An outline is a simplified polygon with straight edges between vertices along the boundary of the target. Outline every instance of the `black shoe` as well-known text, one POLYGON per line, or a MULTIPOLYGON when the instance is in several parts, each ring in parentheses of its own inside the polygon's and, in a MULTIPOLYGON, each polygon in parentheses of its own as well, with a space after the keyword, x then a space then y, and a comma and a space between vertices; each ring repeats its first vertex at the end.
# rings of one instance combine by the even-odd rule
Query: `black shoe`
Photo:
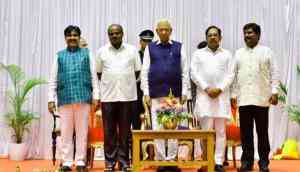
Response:
POLYGON ((62 166, 61 169, 62 172, 71 172, 72 171, 71 167, 67 166, 62 166))
POLYGON ((269 172, 269 168, 268 167, 266 168, 261 168, 260 167, 259 172, 269 172))
POLYGON ((238 172, 246 172, 254 170, 253 169, 253 163, 247 162, 242 162, 241 166, 242 167, 238 168, 238 172))
POLYGON ((259 167, 259 172, 269 172, 268 164, 267 163, 265 164, 260 164, 259 167))
POLYGON ((223 172, 223 166, 221 165, 217 165, 219 164, 215 165, 215 172, 223 172))
POLYGON ((120 171, 121 172, 131 172, 132 171, 130 167, 122 167, 120 171))
POLYGON ((224 161, 223 164, 223 166, 229 166, 229 165, 228 161, 224 161))
POLYGON ((76 169, 77 172, 87 172, 87 170, 86 166, 77 166, 76 169))
POLYGON ((104 171, 107 172, 113 172, 116 164, 115 162, 105 162, 105 167, 104 171))
POLYGON ((120 169, 119 167, 120 171, 121 172, 130 172, 131 170, 130 165, 129 167, 126 163, 126 165, 121 165, 120 163, 120 169))

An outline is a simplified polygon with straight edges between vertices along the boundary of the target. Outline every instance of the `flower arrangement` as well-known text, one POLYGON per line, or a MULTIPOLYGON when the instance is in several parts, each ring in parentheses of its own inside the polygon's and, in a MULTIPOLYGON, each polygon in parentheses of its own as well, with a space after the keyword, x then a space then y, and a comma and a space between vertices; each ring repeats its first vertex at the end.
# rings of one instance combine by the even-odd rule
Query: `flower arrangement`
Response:
POLYGON ((157 120, 158 124, 163 125, 164 128, 167 129, 174 129, 176 128, 178 123, 189 118, 189 115, 186 108, 174 97, 171 90, 168 96, 169 97, 164 97, 164 98, 160 100, 160 108, 156 110, 157 114, 157 120))

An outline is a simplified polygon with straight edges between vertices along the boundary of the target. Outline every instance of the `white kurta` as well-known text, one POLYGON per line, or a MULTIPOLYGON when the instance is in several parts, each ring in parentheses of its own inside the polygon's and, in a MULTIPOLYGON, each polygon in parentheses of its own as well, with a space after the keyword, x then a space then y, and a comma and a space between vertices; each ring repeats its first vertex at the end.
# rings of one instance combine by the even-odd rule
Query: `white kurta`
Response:
POLYGON ((232 54, 227 50, 220 48, 215 52, 212 52, 208 47, 202 49, 196 50, 193 54, 191 64, 191 78, 197 86, 196 104, 195 105, 194 114, 200 117, 209 117, 230 118, 230 86, 234 78, 233 61, 232 54), (223 91, 218 97, 214 99, 210 98, 204 90, 209 87, 215 88, 219 88, 223 91))

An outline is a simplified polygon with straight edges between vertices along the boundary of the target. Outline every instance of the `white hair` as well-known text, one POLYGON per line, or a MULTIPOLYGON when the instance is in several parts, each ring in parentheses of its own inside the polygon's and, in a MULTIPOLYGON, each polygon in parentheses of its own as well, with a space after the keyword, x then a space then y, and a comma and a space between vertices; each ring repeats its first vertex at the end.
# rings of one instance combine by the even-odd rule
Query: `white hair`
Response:
POLYGON ((162 18, 164 19, 159 19, 157 22, 156 28, 157 27, 159 26, 157 25, 164 23, 170 26, 171 29, 172 27, 171 23, 168 19, 162 18))

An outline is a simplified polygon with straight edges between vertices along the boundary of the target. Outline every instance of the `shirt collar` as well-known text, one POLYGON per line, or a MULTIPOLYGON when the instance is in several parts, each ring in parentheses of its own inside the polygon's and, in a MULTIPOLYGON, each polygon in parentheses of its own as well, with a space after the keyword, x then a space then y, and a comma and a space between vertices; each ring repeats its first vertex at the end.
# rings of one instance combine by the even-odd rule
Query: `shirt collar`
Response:
POLYGON ((70 52, 74 53, 80 50, 80 47, 77 47, 73 48, 67 47, 67 51, 70 52))
MULTIPOLYGON (((162 44, 162 43, 159 39, 156 43, 156 45, 162 44)), ((169 44, 173 44, 173 41, 171 40, 168 41, 169 44)))
POLYGON ((222 48, 219 46, 217 50, 214 52, 209 48, 208 47, 207 45, 205 48, 205 50, 211 53, 216 54, 220 52, 223 52, 223 48, 222 48))
POLYGON ((111 49, 115 50, 123 50, 121 49, 125 48, 125 46, 123 42, 122 42, 120 47, 121 48, 117 49, 113 46, 112 45, 111 43, 108 43, 108 47, 111 49))
POLYGON ((257 44, 255 47, 251 48, 247 46, 246 47, 245 49, 248 51, 253 51, 260 47, 260 44, 257 44))

